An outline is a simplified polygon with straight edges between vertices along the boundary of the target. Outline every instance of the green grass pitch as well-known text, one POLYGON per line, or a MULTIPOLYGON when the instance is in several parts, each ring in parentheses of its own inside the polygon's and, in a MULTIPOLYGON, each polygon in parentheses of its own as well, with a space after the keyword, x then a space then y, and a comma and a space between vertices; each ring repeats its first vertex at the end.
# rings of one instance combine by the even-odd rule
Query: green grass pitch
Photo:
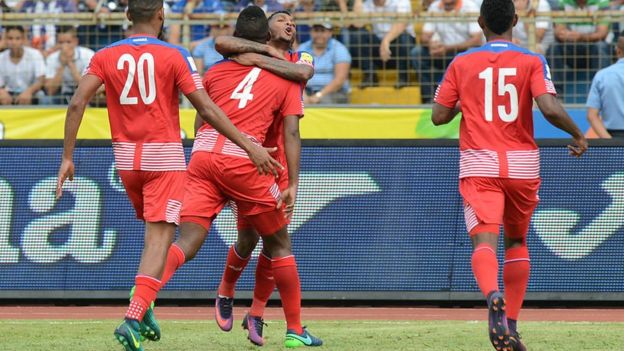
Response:
MULTIPOLYGON (((324 340, 325 345, 317 350, 358 351, 393 351, 397 350, 424 351, 482 351, 494 350, 488 340, 485 322, 437 321, 307 321, 310 331, 324 340)), ((114 320, 0 320, 0 351, 123 351, 122 347, 114 340, 112 332, 119 322, 114 320)), ((213 321, 162 321, 163 337, 160 342, 144 342, 145 351, 176 351, 283 350, 284 322, 271 321, 265 329, 266 345, 261 348, 251 345, 246 339, 246 335, 238 324, 230 333, 221 332, 213 321)), ((525 343, 530 351, 601 351, 624 350, 624 323, 575 323, 553 322, 521 322, 521 330, 525 343)))

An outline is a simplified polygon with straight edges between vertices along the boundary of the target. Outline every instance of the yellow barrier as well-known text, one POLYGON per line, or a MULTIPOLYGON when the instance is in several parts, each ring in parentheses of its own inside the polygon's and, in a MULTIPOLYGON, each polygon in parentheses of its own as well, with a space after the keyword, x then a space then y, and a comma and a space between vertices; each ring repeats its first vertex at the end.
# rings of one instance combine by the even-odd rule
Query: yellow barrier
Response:
MULTIPOLYGON (((407 108, 307 108, 305 117, 301 120, 301 135, 303 139, 404 139, 427 138, 457 138, 459 119, 455 119, 451 125, 434 128, 430 120, 430 110, 407 108)), ((1 109, 0 114, 0 134, 3 139, 63 139, 63 134, 65 113, 65 109, 1 109)), ((86 110, 78 136, 79 139, 110 139, 110 131, 106 109, 94 109, 86 110)), ((181 126, 183 130, 183 135, 192 138, 195 112, 190 110, 181 110, 181 126)))

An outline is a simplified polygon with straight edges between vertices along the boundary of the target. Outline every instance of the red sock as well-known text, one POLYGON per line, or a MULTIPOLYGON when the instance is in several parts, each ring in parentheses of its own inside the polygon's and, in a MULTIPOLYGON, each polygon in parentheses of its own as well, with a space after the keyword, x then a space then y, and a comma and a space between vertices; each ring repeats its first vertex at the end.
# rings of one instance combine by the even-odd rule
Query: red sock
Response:
POLYGON ((478 285, 483 294, 487 297, 490 292, 494 291, 498 291, 498 261, 494 249, 488 244, 479 244, 472 254, 472 270, 478 285))
POLYGON ((245 258, 240 257, 236 251, 234 244, 229 250, 221 282, 218 291, 219 296, 233 298, 234 296, 234 292, 237 281, 245 268, 249 261, 249 257, 245 258))
POLYGON ((300 283, 295 259, 293 255, 273 259, 271 263, 275 282, 279 291, 286 320, 288 330, 293 330, 300 335, 303 331, 300 317, 301 307, 301 300, 300 283))
POLYGON ((136 286, 134 294, 127 311, 125 317, 129 319, 133 319, 138 321, 142 321, 144 314, 156 297, 161 285, 161 281, 152 277, 144 275, 137 275, 135 278, 135 286, 136 286))
POLYGON ((529 254, 527 246, 521 246, 506 250, 503 274, 505 298, 507 303, 506 308, 506 314, 509 319, 517 320, 525 295, 530 273, 530 263, 529 254))
POLYGON ((271 259, 261 253, 258 259, 256 270, 253 300, 250 311, 250 316, 262 317, 264 313, 265 307, 270 296, 275 288, 275 281, 273 275, 271 263, 271 259))
POLYGON ((173 242, 168 251, 167 259, 161 280, 162 282, 161 287, 164 287, 178 269, 184 264, 186 260, 185 255, 181 248, 173 242))

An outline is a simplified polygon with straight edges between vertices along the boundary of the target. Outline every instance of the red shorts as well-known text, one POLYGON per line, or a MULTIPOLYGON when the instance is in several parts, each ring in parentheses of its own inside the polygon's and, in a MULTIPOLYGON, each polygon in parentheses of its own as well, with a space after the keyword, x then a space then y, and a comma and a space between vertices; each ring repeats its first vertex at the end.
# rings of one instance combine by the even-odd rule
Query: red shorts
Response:
POLYGON ((123 183, 130 201, 135 209, 137 218, 149 222, 166 222, 178 224, 182 199, 184 194, 185 171, 136 171, 120 170, 118 173, 123 183))
MULTIPOLYGON (((237 220, 237 230, 244 230, 249 229, 253 227, 247 217, 248 216, 241 215, 238 210, 236 203, 232 201, 230 204, 235 215, 237 220)), ((287 169, 279 170, 279 174, 277 180, 278 187, 281 192, 288 188, 289 184, 289 179, 287 169)), ((290 224, 290 219, 287 219, 287 224, 290 224)))
POLYGON ((239 157, 200 151, 193 154, 187 173, 187 178, 181 215, 183 217, 196 217, 211 219, 216 216, 230 199, 236 202, 239 215, 247 216, 255 228, 262 234, 273 234, 286 225, 287 221, 283 211, 277 208, 277 202, 281 193, 273 175, 260 175, 255 165, 248 159, 239 157))
POLYGON ((460 178, 460 192, 464 200, 464 212, 467 229, 471 236, 480 233, 479 228, 488 225, 498 231, 501 224, 505 226, 505 235, 511 238, 521 238, 526 235, 533 212, 539 201, 538 192, 541 179, 519 179, 476 177, 460 178))

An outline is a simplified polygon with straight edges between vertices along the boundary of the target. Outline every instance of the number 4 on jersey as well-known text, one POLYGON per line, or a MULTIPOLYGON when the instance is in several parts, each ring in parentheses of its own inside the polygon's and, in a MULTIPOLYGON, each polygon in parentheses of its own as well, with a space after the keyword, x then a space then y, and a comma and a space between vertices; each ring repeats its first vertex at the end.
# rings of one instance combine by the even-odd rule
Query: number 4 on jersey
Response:
POLYGON ((238 85, 232 94, 230 98, 235 100, 239 100, 238 108, 241 109, 246 107, 248 101, 253 100, 253 95, 251 92, 253 85, 257 79, 262 69, 256 67, 252 69, 238 85))

